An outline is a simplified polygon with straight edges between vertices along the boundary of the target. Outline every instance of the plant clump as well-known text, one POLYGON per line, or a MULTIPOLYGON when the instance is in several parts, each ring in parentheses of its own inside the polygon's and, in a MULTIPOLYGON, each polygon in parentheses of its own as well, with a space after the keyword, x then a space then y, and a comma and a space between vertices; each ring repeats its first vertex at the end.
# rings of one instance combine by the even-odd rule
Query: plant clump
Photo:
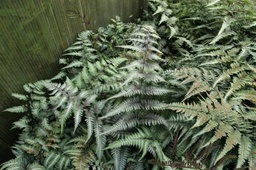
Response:
POLYGON ((5 110, 11 112, 26 112, 25 116, 14 123, 14 127, 23 129, 18 141, 12 148, 15 158, 2 164, 2 169, 36 169, 40 170, 83 169, 114 169, 118 170, 169 169, 195 169, 208 170, 246 169, 253 170, 256 166, 256 131, 255 127, 256 123, 255 109, 256 99, 256 46, 255 42, 256 26, 255 2, 250 0, 149 0, 149 9, 140 20, 135 23, 122 23, 118 17, 109 25, 96 31, 85 31, 79 34, 76 42, 65 50, 59 62, 63 67, 59 74, 50 79, 24 85, 26 94, 13 94, 13 96, 23 101, 23 105, 10 108, 5 110))

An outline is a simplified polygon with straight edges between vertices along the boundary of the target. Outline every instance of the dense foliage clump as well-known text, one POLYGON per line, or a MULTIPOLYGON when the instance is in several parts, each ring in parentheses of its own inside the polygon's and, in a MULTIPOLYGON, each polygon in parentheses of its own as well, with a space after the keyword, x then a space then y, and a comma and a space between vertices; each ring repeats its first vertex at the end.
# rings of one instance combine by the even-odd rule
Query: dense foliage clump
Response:
POLYGON ((162 169, 207 169, 211 170, 234 169, 248 169, 253 170, 256 166, 256 114, 255 110, 256 98, 256 40, 256 18, 254 2, 249 0, 150 0, 149 9, 138 23, 122 23, 119 18, 114 19, 112 24, 95 32, 86 30, 79 35, 76 42, 66 50, 60 60, 63 69, 54 78, 24 85, 26 94, 12 94, 17 98, 24 101, 24 105, 10 108, 5 111, 14 112, 26 112, 26 116, 14 123, 14 127, 22 129, 22 133, 16 145, 12 147, 15 158, 3 164, 2 169, 113 169, 119 170, 162 169))

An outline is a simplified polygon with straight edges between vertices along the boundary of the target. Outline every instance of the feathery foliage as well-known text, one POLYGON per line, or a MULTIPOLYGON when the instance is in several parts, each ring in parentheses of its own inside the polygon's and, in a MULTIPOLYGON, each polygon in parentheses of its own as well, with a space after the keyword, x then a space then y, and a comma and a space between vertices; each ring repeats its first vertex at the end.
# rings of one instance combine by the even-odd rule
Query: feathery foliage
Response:
POLYGON ((11 107, 5 111, 20 113, 25 111, 26 115, 14 124, 14 128, 22 128, 22 133, 16 145, 12 147, 15 158, 3 164, 1 169, 112 169, 125 170, 136 169, 140 170, 147 169, 207 169, 211 170, 238 169, 246 169, 253 170, 256 165, 255 146, 256 141, 255 90, 256 69, 255 64, 256 49, 255 44, 255 2, 248 0, 216 0, 180 0, 149 0, 149 7, 142 19, 134 23, 123 24, 118 17, 107 28, 99 28, 98 32, 88 31, 82 32, 72 46, 65 50, 60 62, 63 67, 60 73, 51 79, 28 84, 24 86, 26 94, 13 94, 13 96, 23 101, 24 105, 11 107))

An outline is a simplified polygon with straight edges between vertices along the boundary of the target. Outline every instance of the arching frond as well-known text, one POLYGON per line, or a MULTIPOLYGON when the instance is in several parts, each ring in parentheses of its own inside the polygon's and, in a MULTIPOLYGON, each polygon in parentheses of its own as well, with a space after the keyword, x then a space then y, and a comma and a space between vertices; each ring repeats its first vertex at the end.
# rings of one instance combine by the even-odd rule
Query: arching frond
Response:
POLYGON ((141 129, 138 129, 138 132, 135 133, 127 136, 123 139, 116 141, 112 143, 104 149, 109 149, 118 148, 124 146, 135 146, 139 148, 142 153, 141 159, 144 157, 148 150, 151 146, 154 148, 153 153, 155 154, 152 154, 156 156, 162 161, 163 161, 165 157, 165 155, 162 150, 161 144, 156 140, 152 139, 150 133, 149 129, 145 128, 141 129))
POLYGON ((111 152, 114 158, 115 169, 122 170, 124 170, 127 163, 127 160, 129 152, 129 148, 125 147, 121 147, 119 148, 115 148, 111 150, 111 152))

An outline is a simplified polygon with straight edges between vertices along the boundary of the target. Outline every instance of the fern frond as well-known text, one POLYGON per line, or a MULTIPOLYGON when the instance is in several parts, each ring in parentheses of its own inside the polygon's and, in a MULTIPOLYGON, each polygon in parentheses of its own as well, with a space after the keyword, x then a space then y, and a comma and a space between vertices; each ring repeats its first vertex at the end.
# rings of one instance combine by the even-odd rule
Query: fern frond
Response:
POLYGON ((78 109, 77 107, 75 111, 74 112, 74 132, 75 132, 79 125, 81 121, 81 118, 83 113, 82 109, 78 107, 78 109))
POLYGON ((231 82, 231 87, 230 88, 227 92, 224 98, 224 100, 228 100, 226 99, 236 91, 240 89, 247 84, 243 81, 242 81, 238 78, 234 77, 233 80, 232 84, 231 82))
POLYGON ((74 61, 72 62, 66 66, 61 69, 66 69, 76 67, 82 67, 83 66, 83 62, 79 61, 74 61))
POLYGON ((242 65, 242 66, 237 63, 233 63, 229 66, 231 66, 231 68, 227 70, 220 75, 215 82, 214 81, 213 87, 216 87, 217 84, 222 81, 226 79, 231 78, 229 77, 235 74, 237 74, 244 71, 246 69, 245 66, 242 65))
POLYGON ((27 96, 22 94, 14 93, 13 92, 12 96, 20 100, 27 100, 27 96))
POLYGON ((228 152, 238 144, 241 142, 241 133, 237 130, 233 130, 229 133, 228 134, 228 135, 226 139, 225 145, 223 149, 218 156, 215 161, 215 163, 225 156, 227 153, 228 152))
POLYGON ((213 0, 209 2, 206 6, 207 7, 208 7, 212 6, 216 4, 221 0, 213 0))
POLYGON ((12 159, 6 162, 1 165, 1 170, 7 169, 8 170, 17 170, 21 169, 26 166, 26 162, 27 163, 24 158, 20 157, 14 159, 12 159))
POLYGON ((163 125, 167 127, 168 125, 166 121, 162 116, 151 113, 141 114, 135 112, 133 113, 127 114, 123 116, 114 124, 110 127, 109 127, 102 133, 106 135, 107 134, 115 133, 119 131, 127 130, 133 128, 134 128, 140 125, 152 126, 159 125, 163 125))
POLYGON ((195 137, 199 136, 208 132, 212 132, 210 131, 214 130, 214 127, 215 129, 218 125, 219 124, 215 121, 210 120, 203 129, 193 136, 194 137, 195 137))
POLYGON ((83 55, 83 53, 81 52, 70 52, 62 55, 65 56, 77 56, 82 57, 83 55))
POLYGON ((30 128, 29 127, 29 123, 30 121, 25 117, 24 117, 19 120, 15 122, 14 121, 14 125, 13 128, 26 129, 30 128))
POLYGON ((154 152, 158 159, 162 161, 164 160, 165 155, 162 150, 161 146, 159 142, 151 138, 150 132, 148 129, 144 128, 142 130, 138 129, 138 132, 133 134, 127 135, 124 139, 118 140, 112 143, 104 149, 111 149, 118 148, 124 146, 135 146, 139 148, 142 153, 141 159, 144 157, 148 150, 151 145, 154 150, 154 152))
POLYGON ((249 157, 249 156, 251 152, 252 147, 252 143, 251 139, 247 137, 244 135, 243 135, 240 142, 239 146, 238 155, 239 153, 238 158, 236 168, 241 168, 242 166, 249 157))
POLYGON ((47 170, 45 167, 37 163, 34 163, 30 165, 29 168, 35 170, 47 170))
POLYGON ((16 106, 3 110, 7 112, 18 113, 23 113, 27 111, 27 110, 26 106, 22 105, 23 106, 16 106))
POLYGON ((214 37, 214 38, 210 43, 210 44, 214 44, 219 41, 219 40, 231 35, 234 35, 235 33, 236 32, 228 31, 227 32, 224 30, 228 29, 233 21, 231 18, 225 17, 223 20, 222 26, 221 27, 216 37, 214 37))
POLYGON ((126 89, 115 95, 107 99, 108 100, 121 97, 129 97, 134 96, 138 94, 139 95, 147 95, 158 96, 166 94, 173 92, 172 90, 164 88, 158 88, 154 86, 150 86, 144 87, 145 86, 139 87, 135 85, 132 85, 130 86, 126 89))
POLYGON ((242 90, 238 92, 235 93, 235 97, 231 98, 234 100, 247 100, 253 102, 251 103, 256 103, 256 92, 253 88, 253 90, 242 90))
POLYGON ((124 170, 126 165, 129 152, 129 148, 125 147, 121 147, 119 148, 115 148, 111 150, 111 152, 114 158, 115 169, 122 170, 124 170))
POLYGON ((61 155, 58 154, 54 152, 50 152, 50 153, 45 156, 47 156, 44 162, 44 166, 48 168, 46 169, 50 169, 52 168, 57 164, 60 159, 61 155))
POLYGON ((98 159, 101 160, 103 156, 103 149, 105 148, 106 142, 106 136, 104 135, 102 135, 103 129, 102 125, 102 121, 98 120, 96 121, 95 121, 94 125, 94 129, 96 141, 97 145, 96 152, 98 159))
POLYGON ((142 109, 149 110, 163 110, 167 109, 168 104, 161 102, 157 100, 145 100, 138 98, 140 97, 136 97, 134 98, 133 98, 126 100, 116 107, 109 111, 106 115, 101 117, 100 119, 105 119, 105 118, 120 114, 121 113, 130 112, 142 109))
POLYGON ((133 99, 129 99, 123 102, 116 108, 111 109, 105 116, 100 117, 100 119, 105 119, 105 118, 113 116, 119 114, 123 112, 126 112, 138 110, 142 107, 140 103, 140 99, 138 98, 131 98, 133 99))
POLYGON ((255 155, 256 151, 256 147, 254 146, 252 146, 252 149, 248 160, 249 164, 249 170, 254 170, 256 163, 256 153, 255 155))
POLYGON ((87 138, 85 142, 86 144, 88 142, 91 137, 93 133, 94 122, 96 121, 95 118, 95 117, 92 112, 90 112, 90 111, 86 113, 86 117, 87 129, 88 132, 86 133, 88 133, 87 138))
POLYGON ((60 119, 59 119, 61 127, 61 133, 63 133, 64 129, 64 125, 66 121, 71 115, 70 114, 72 110, 73 104, 74 106, 73 102, 70 102, 65 109, 65 111, 63 115, 61 115, 60 119))
POLYGON ((209 92, 212 89, 206 82, 202 81, 194 81, 186 95, 184 99, 185 100, 191 98, 193 96, 198 95, 196 94, 201 94, 205 92, 209 92))

